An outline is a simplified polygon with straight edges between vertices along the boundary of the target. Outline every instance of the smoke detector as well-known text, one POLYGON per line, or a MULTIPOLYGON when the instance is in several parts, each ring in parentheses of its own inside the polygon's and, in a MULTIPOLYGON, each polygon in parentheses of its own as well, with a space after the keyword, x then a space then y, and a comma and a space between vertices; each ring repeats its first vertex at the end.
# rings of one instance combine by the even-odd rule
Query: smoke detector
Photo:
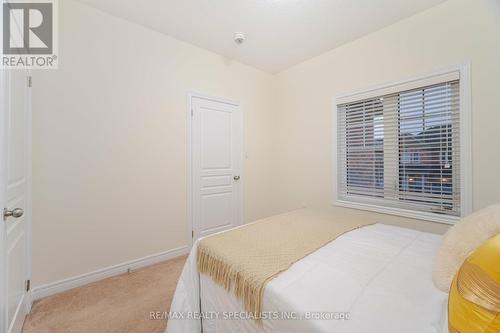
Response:
POLYGON ((244 33, 242 32, 236 32, 234 35, 234 42, 238 45, 240 45, 245 41, 246 37, 244 33))

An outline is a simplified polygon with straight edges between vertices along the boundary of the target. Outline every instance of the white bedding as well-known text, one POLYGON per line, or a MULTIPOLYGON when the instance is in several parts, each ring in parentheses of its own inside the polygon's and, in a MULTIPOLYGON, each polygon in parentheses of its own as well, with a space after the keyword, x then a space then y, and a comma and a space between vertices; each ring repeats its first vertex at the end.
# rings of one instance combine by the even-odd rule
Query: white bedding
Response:
POLYGON ((216 285, 208 276, 202 275, 200 279, 196 269, 196 244, 191 252, 178 283, 170 311, 171 318, 167 325, 166 333, 201 333, 203 324, 203 333, 256 332, 301 333, 305 332, 352 333, 366 332, 401 333, 446 333, 446 310, 447 294, 435 289, 432 280, 432 266, 433 258, 441 241, 441 236, 398 227, 376 224, 347 233, 296 263, 267 284, 264 294, 263 310, 271 316, 302 316, 316 312, 328 317, 346 314, 350 317, 346 320, 331 319, 301 320, 265 319, 263 328, 258 328, 252 319, 227 320, 230 315, 243 315, 243 308, 233 294, 216 285), (202 320, 186 318, 200 312, 206 317, 202 320))

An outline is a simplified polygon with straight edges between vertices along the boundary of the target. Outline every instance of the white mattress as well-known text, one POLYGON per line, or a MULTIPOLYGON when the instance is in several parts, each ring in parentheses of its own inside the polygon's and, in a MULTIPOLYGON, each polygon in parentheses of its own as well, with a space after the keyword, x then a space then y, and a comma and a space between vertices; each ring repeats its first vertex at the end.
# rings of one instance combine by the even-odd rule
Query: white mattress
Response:
POLYGON ((200 277, 196 269, 196 245, 192 250, 179 281, 170 311, 177 319, 169 319, 166 333, 199 333, 203 324, 203 333, 248 332, 274 332, 285 333, 322 332, 357 333, 361 332, 406 333, 446 333, 446 310, 447 294, 441 292, 434 287, 431 276, 433 257, 441 241, 441 236, 386 225, 376 224, 347 233, 296 263, 292 267, 269 282, 264 293, 263 310, 273 317, 293 316, 294 320, 274 319, 264 319, 262 328, 257 327, 252 319, 227 320, 229 316, 243 315, 242 306, 234 296, 216 284, 206 274, 200 277), (202 312, 206 316, 203 320, 187 318, 200 311, 200 303, 202 312), (328 318, 320 319, 299 319, 305 317, 310 318, 311 313, 328 318), (337 316, 348 316, 349 319, 330 319, 337 316))

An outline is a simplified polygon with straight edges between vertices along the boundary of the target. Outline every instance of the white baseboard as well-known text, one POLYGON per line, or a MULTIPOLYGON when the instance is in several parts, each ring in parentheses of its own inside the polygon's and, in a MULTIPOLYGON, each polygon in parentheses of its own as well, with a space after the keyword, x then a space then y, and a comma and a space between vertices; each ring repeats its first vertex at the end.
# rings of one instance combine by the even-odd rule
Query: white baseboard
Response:
POLYGON ((71 289, 94 282, 120 274, 125 273, 130 269, 137 269, 177 257, 189 253, 189 246, 183 246, 181 247, 133 260, 120 264, 101 269, 77 276, 65 279, 44 285, 34 287, 32 291, 32 299, 36 300, 65 291, 71 289))

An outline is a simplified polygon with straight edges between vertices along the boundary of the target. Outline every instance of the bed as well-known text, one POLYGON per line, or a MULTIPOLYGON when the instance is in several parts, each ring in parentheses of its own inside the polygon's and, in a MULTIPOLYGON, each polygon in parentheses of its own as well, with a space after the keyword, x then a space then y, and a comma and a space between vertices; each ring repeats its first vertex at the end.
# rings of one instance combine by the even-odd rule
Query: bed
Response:
POLYGON ((324 332, 352 333, 356 332, 413 333, 447 333, 447 294, 436 289, 432 281, 432 261, 441 241, 441 236, 382 224, 375 224, 348 232, 295 263, 287 270, 270 281, 265 288, 263 299, 263 312, 269 315, 259 324, 252 318, 248 318, 239 300, 232 294, 217 284, 207 275, 198 273, 196 264, 197 246, 193 246, 178 283, 171 307, 166 333, 277 332, 281 333, 324 332))

